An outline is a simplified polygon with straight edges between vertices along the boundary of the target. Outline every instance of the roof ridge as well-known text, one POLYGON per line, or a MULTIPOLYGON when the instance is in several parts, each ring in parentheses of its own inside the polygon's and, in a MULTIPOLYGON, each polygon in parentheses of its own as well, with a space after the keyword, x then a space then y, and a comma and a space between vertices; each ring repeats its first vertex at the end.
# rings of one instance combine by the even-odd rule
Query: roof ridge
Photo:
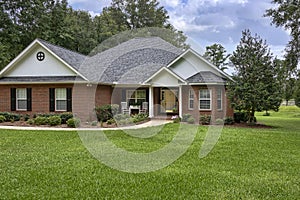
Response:
POLYGON ((55 44, 53 44, 45 40, 39 38, 35 39, 43 43, 46 43, 48 45, 52 45, 53 46, 67 51, 81 55, 86 57, 90 57, 90 56, 82 54, 82 53, 72 50, 69 49, 55 44))

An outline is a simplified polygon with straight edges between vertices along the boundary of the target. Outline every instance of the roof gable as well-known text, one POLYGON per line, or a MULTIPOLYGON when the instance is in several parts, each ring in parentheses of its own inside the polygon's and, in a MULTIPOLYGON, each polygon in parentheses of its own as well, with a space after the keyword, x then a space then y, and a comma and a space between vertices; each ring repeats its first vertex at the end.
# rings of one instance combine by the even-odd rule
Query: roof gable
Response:
POLYGON ((228 79, 232 79, 229 75, 224 72, 220 70, 215 66, 209 62, 195 51, 191 49, 190 49, 181 55, 171 63, 169 64, 168 68, 186 80, 192 76, 201 72, 210 72, 215 75, 221 77, 228 79))
MULTIPOLYGON (((64 59, 57 55, 53 51, 54 47, 56 47, 56 52, 59 52, 58 49, 61 49, 61 53, 63 48, 57 47, 53 45, 47 44, 45 47, 46 42, 36 39, 24 50, 10 63, 0 72, 0 77, 21 77, 32 76, 30 77, 39 76, 75 76, 79 75, 80 77, 86 79, 80 75, 76 68, 67 63, 64 59), (38 55, 42 51, 44 59, 42 60, 38 60, 38 55)), ((65 50, 65 52, 70 52, 69 50, 65 50)), ((70 55, 69 60, 72 59, 70 55)), ((67 53, 63 54, 67 56, 67 53)), ((72 55, 75 56, 75 54, 72 55)))

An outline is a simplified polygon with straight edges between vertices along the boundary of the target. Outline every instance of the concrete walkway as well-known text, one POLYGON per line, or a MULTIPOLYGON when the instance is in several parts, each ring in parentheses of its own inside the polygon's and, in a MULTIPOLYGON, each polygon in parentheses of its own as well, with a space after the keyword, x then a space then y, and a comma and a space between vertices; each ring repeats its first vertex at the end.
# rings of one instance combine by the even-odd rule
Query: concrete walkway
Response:
POLYGON ((163 125, 172 122, 172 120, 156 120, 154 119, 142 124, 131 126, 122 127, 110 128, 87 128, 66 128, 48 127, 30 127, 12 126, 0 126, 0 131, 1 133, 1 129, 18 130, 48 130, 63 131, 67 131, 86 130, 120 130, 133 129, 137 129, 155 126, 163 125))

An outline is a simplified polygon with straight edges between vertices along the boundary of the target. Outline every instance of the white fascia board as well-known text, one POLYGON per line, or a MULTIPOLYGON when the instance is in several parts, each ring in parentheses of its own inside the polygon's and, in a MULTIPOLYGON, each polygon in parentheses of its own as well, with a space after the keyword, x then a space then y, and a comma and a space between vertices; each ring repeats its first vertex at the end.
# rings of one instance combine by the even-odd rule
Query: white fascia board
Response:
POLYGON ((142 84, 146 84, 152 79, 164 70, 166 71, 177 79, 186 84, 186 81, 180 77, 176 74, 166 67, 163 67, 155 73, 142 84))

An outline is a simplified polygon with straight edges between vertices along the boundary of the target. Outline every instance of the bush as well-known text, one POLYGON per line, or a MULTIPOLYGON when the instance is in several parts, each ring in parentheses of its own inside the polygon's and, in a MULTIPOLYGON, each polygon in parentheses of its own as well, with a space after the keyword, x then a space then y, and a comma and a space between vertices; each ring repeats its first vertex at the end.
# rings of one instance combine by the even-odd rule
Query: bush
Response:
POLYGON ((48 124, 48 118, 46 117, 39 116, 34 119, 34 124, 37 125, 44 125, 48 124))
POLYGON ((33 125, 35 121, 33 120, 35 119, 28 119, 27 122, 27 124, 33 125))
POLYGON ((60 117, 61 116, 52 116, 48 118, 48 123, 51 127, 52 126, 60 125, 62 121, 60 117))
POLYGON ((224 124, 224 120, 219 118, 217 120, 216 118, 215 124, 218 125, 223 125, 224 124))
POLYGON ((187 123, 192 124, 196 123, 195 122, 195 118, 191 117, 190 117, 187 119, 187 123))
POLYGON ((234 124, 234 119, 231 117, 226 117, 224 120, 224 125, 230 125, 234 124))
POLYGON ((93 121, 92 123, 91 121, 91 126, 97 126, 98 122, 97 121, 93 121))
POLYGON ((71 118, 67 120, 67 126, 73 128, 79 127, 81 122, 79 118, 71 118))
POLYGON ((66 124, 68 122, 66 121, 74 117, 72 113, 68 112, 65 112, 59 115, 61 119, 61 123, 64 124, 66 124))
POLYGON ((30 119, 30 115, 29 114, 25 114, 23 117, 24 121, 28 121, 30 119))
POLYGON ((132 117, 132 122, 135 123, 141 122, 147 119, 148 119, 148 115, 146 114, 140 113, 138 114, 137 114, 133 116, 132 117))
POLYGON ((119 121, 123 119, 127 119, 131 117, 130 116, 129 114, 116 114, 118 115, 114 115, 114 117, 115 121, 119 121))
POLYGON ((108 105, 98 106, 94 109, 97 117, 98 121, 106 122, 108 120, 113 118, 113 116, 117 114, 119 109, 119 106, 116 104, 112 104, 114 105, 106 104, 108 105))
POLYGON ((19 121, 20 121, 21 117, 21 115, 13 113, 5 112, 0 112, 0 115, 4 116, 6 120, 6 122, 12 121, 10 122, 19 121))
POLYGON ((0 115, 0 123, 2 123, 6 121, 6 118, 2 115, 0 115))
POLYGON ((115 124, 116 123, 115 119, 112 118, 112 119, 107 120, 107 124, 111 125, 109 124, 115 124))
POLYGON ((209 125, 211 120, 211 116, 209 115, 201 115, 199 120, 200 122, 200 124, 205 125, 209 125))
POLYGON ((179 116, 175 115, 177 116, 172 116, 171 118, 173 121, 173 123, 180 123, 181 120, 179 116))
POLYGON ((188 122, 188 119, 193 116, 190 114, 183 114, 182 118, 182 122, 188 122))
POLYGON ((234 115, 234 122, 239 123, 243 122, 247 122, 249 120, 248 113, 246 112, 235 112, 234 115))

